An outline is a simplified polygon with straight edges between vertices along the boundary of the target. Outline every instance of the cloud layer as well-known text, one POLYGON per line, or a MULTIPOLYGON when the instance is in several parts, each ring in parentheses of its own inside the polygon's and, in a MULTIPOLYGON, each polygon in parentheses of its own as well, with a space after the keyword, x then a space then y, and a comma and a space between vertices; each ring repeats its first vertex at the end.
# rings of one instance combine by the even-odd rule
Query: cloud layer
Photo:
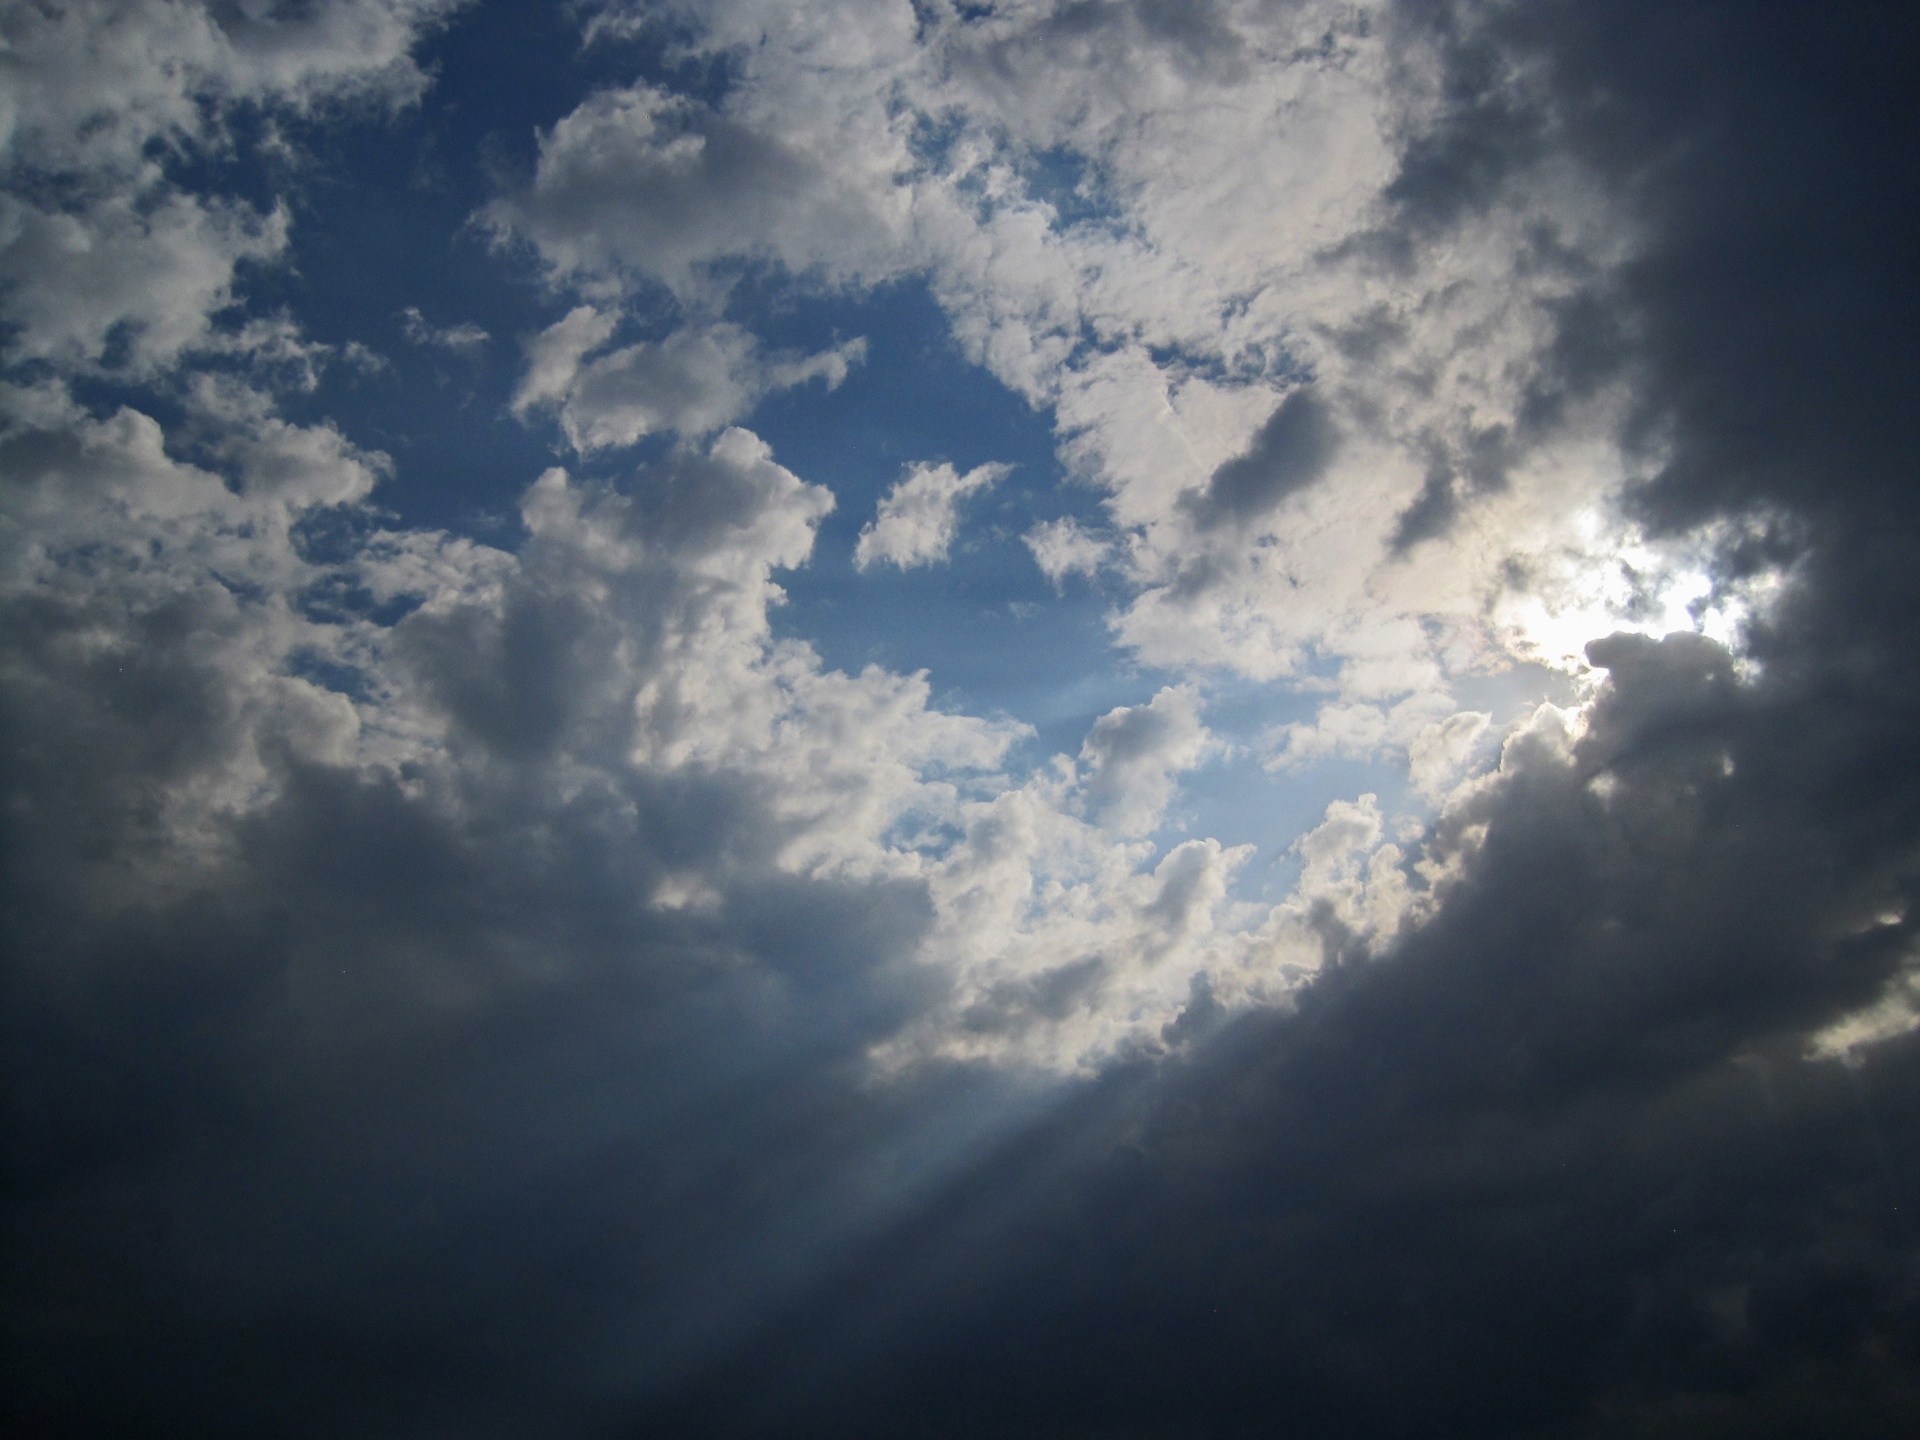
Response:
POLYGON ((1538 1436, 1906 1434, 1920 1414, 1915 861, 1920 852, 1916 590, 1913 23, 1892 12, 1708 4, 758 3, 583 6, 525 87, 550 108, 512 128, 424 129, 486 100, 469 42, 509 23, 498 7, 355 0, 305 7, 99 0, 0 17, 0 687, 5 701, 6 1401, 22 1433, 1538 1436), (366 395, 410 381, 291 282, 341 165, 397 174, 417 199, 457 162, 486 186, 462 224, 413 236, 521 308, 426 294, 371 302, 479 434, 534 437, 547 459, 495 480, 516 506, 452 528, 401 513, 421 443, 366 395), (997 555, 1064 606, 1105 605, 1111 689, 1021 709, 959 701, 943 673, 855 660, 790 616, 968 584, 997 555), (1060 470, 935 460, 857 404, 891 295, 928 295, 951 344, 1047 427, 1060 470), (1254 844, 1209 823, 1244 778, 1316 796, 1254 844))

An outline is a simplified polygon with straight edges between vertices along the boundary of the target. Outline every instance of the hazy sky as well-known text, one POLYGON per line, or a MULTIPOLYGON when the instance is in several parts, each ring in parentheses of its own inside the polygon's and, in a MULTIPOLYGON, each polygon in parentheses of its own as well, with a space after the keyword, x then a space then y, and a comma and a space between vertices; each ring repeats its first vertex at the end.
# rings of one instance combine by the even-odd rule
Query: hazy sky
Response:
POLYGON ((1639 0, 573 0, 0 0, 0 726, 4 726, 5 1390, 16 1434, 53 1437, 1459 1437, 1906 1436, 1920 1431, 1920 231, 1920 21, 1908 6, 1639 0))

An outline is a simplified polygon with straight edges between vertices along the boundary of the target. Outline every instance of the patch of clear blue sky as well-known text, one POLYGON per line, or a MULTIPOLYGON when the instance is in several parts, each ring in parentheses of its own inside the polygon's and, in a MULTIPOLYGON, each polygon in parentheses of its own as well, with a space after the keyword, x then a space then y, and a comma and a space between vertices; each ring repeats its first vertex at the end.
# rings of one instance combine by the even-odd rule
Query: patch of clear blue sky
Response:
POLYGON ((977 713, 1006 713, 1037 727, 1042 751, 1076 748, 1093 716, 1152 694, 1159 681, 1116 662, 1106 620, 1115 597, 1079 578, 1057 594, 1038 569, 1022 538, 1037 522, 1069 514, 1097 523, 1099 495, 1065 481, 1055 454, 1051 421, 963 357, 938 306, 920 283, 907 281, 860 300, 811 300, 760 317, 754 328, 776 343, 814 349, 840 335, 863 334, 868 356, 832 394, 815 385, 768 398, 748 422, 798 474, 832 488, 838 506, 822 523, 811 564, 781 578, 791 600, 775 616, 779 632, 809 639, 829 664, 853 671, 871 662, 902 671, 926 669, 942 706, 977 713), (883 564, 857 573, 852 558, 860 529, 874 518, 880 498, 915 461, 949 462, 962 472, 995 461, 1014 467, 998 484, 961 502, 959 533, 946 561, 903 571, 883 564))

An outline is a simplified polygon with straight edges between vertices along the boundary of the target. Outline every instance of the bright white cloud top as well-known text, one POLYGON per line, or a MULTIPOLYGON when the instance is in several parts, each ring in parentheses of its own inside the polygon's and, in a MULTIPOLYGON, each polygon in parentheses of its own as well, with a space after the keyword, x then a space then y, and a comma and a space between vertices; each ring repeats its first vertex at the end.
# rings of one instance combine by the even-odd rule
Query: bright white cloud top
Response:
POLYGON ((910 465, 900 480, 881 498, 875 519, 862 529, 854 553, 854 566, 861 571, 882 562, 903 570, 946 560, 959 524, 958 508, 965 498, 988 488, 1005 475, 1009 467, 999 464, 980 465, 960 475, 950 463, 931 464, 923 462, 910 465))

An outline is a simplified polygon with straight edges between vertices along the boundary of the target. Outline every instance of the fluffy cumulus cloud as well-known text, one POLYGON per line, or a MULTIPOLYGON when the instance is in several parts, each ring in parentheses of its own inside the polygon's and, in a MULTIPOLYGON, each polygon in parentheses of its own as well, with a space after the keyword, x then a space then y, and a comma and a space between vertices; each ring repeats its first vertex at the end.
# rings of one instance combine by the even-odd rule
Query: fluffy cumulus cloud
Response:
POLYGON ((618 325, 618 316, 581 305, 530 341, 528 369, 513 402, 516 410, 555 409, 565 436, 581 452, 631 446, 650 433, 669 432, 698 437, 742 416, 765 394, 819 379, 830 389, 837 387, 866 351, 859 338, 812 356, 766 355, 753 335, 730 322, 678 329, 662 340, 606 349, 618 325))
POLYGON ((903 569, 945 561, 959 525, 958 507, 965 498, 990 487, 1007 473, 1008 466, 991 462, 960 474, 950 462, 910 464, 902 478, 881 498, 875 518, 860 531, 854 554, 855 567, 863 570, 880 563, 903 569))
POLYGON ((20 1434, 783 1435, 1900 1436, 1920 1422, 1920 1020, 1916 432, 1913 21, 1887 10, 1396 0, 599 2, 549 16, 434 0, 78 0, 0 9, 0 671, 7 1408, 20 1434))
MULTIPOLYGON (((726 285, 726 260, 766 260, 835 280, 882 279, 900 268, 893 244, 907 219, 889 173, 907 154, 889 126, 863 135, 859 116, 820 112, 744 117, 646 83, 596 94, 541 136, 538 168, 528 190, 498 200, 487 214, 501 236, 529 241, 560 274, 602 289, 648 278, 687 298, 707 296, 726 285)), ((828 55, 814 84, 829 85, 843 67, 862 88, 873 84, 859 55, 837 64, 828 55)), ((860 23, 856 15, 832 15, 833 28, 860 23)), ((908 15, 886 6, 895 28, 908 15)))
POLYGON ((409 54, 415 37, 453 7, 445 0, 371 0, 292 11, 272 6, 213 7, 162 0, 11 8, 0 24, 7 98, 0 101, 0 158, 8 188, 0 214, 0 283, 12 357, 151 370, 206 339, 214 318, 230 304, 235 267, 277 255, 285 244, 286 209, 227 196, 195 194, 168 175, 168 156, 225 142, 225 120, 233 107, 258 107, 297 116, 352 99, 390 105, 416 97, 426 81, 409 54))
POLYGON ((1111 556, 1109 542, 1069 517, 1041 523, 1028 532, 1024 539, 1037 565, 1058 590, 1062 588, 1066 577, 1073 574, 1096 575, 1111 556))

